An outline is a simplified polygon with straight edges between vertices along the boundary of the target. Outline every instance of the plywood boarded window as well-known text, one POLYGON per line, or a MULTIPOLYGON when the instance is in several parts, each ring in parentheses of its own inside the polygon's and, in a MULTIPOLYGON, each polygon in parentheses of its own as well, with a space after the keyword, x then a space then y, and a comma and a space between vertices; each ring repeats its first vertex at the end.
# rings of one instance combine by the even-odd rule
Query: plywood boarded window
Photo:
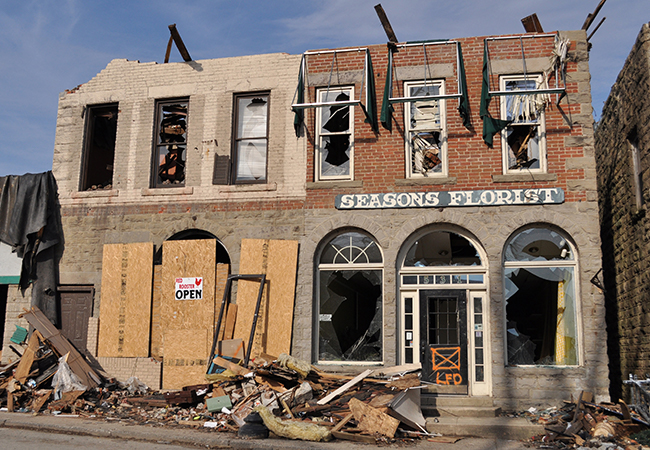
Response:
POLYGON ((383 260, 381 251, 375 241, 369 236, 361 232, 353 231, 340 234, 329 240, 323 247, 318 268, 318 361, 322 363, 333 362, 349 362, 382 361, 383 298, 383 260))

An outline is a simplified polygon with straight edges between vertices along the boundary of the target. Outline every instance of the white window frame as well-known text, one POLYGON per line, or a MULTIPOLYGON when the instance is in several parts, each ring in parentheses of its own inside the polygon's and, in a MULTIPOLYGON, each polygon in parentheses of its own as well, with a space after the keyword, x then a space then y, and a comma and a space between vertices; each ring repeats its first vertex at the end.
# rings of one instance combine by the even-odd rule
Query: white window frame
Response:
MULTIPOLYGON (((576 333, 575 340, 575 348, 577 361, 576 364, 557 364, 549 365, 529 364, 509 365, 509 359, 507 337, 508 330, 507 327, 508 319, 506 307, 503 308, 504 320, 503 324, 505 332, 504 346, 505 364, 508 367, 514 367, 537 368, 543 367, 574 368, 584 366, 585 357, 583 352, 584 348, 583 342, 581 288, 580 276, 581 272, 577 250, 569 239, 567 234, 553 229, 542 225, 533 228, 547 229, 560 235, 566 242, 573 259, 568 260, 536 261, 504 261, 502 266, 503 268, 503 284, 505 287, 506 279, 506 269, 549 268, 569 268, 573 269, 575 302, 574 307, 574 317, 576 333)), ((520 233, 524 232, 528 229, 522 229, 512 234, 506 242, 504 247, 504 251, 520 233)), ((504 295, 505 305, 509 299, 505 299, 505 288, 504 295)))
MULTIPOLYGON (((349 129, 345 132, 329 132, 323 133, 322 123, 324 110, 329 109, 331 105, 316 108, 316 116, 315 133, 316 137, 315 144, 315 152, 314 156, 315 160, 315 177, 316 181, 344 180, 354 180, 354 106, 349 104, 349 129), (323 174, 322 160, 325 156, 324 154, 325 150, 322 141, 325 136, 348 134, 350 135, 349 152, 349 169, 347 174, 339 175, 327 175, 323 174)), ((319 88, 316 92, 317 101, 321 103, 334 101, 337 95, 343 93, 347 94, 350 100, 354 99, 354 86, 343 86, 341 87, 319 88)))
MULTIPOLYGON (((514 125, 538 125, 538 138, 539 156, 538 154, 539 167, 535 168, 526 167, 512 168, 509 163, 509 157, 508 132, 513 127, 510 125, 501 131, 502 161, 502 166, 503 174, 534 173, 547 173, 547 159, 546 155, 547 151, 546 138, 545 109, 542 110, 537 119, 533 121, 524 121, 518 122, 514 125)), ((535 81, 537 87, 541 85, 543 78, 541 74, 530 74, 526 75, 504 75, 500 76, 500 91, 506 91, 506 82, 513 81, 535 81)), ((508 98, 513 98, 513 96, 501 95, 500 111, 502 120, 508 120, 507 115, 507 106, 508 98)), ((526 95, 522 96, 532 101, 535 95, 526 95)), ((549 95, 547 94, 537 94, 540 95, 549 95)))
MULTIPOLYGON (((416 102, 404 102, 405 137, 405 156, 406 178, 448 177, 448 144, 446 118, 446 100, 440 99, 431 101, 438 102, 438 106, 440 119, 440 128, 426 128, 418 129, 412 127, 411 122, 412 108, 416 102), (413 170, 411 135, 417 131, 440 131, 440 145, 438 157, 441 159, 441 171, 436 171, 429 170, 424 173, 413 170)), ((440 79, 438 80, 414 81, 404 82, 404 90, 405 96, 411 98, 416 96, 411 94, 411 88, 430 86, 438 86, 439 90, 438 95, 445 95, 445 80, 440 79)))

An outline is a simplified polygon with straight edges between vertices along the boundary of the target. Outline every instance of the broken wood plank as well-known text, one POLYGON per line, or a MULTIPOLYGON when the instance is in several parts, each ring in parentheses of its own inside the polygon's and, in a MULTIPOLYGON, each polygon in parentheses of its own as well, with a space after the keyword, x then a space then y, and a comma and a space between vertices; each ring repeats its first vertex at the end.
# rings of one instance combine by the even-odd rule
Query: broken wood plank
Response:
POLYGON ((213 359, 213 361, 215 364, 224 368, 232 372, 237 375, 245 375, 251 372, 251 370, 233 363, 218 356, 213 359))
POLYGON ((333 431, 339 431, 354 417, 354 413, 350 413, 337 423, 332 430, 333 431))
POLYGON ((400 422, 396 419, 370 406, 355 398, 352 398, 349 403, 350 408, 358 424, 358 428, 366 431, 370 433, 377 433, 388 437, 393 438, 400 422))
POLYGON ((96 387, 100 384, 101 378, 69 341, 36 306, 33 306, 30 311, 22 314, 18 317, 24 318, 42 335, 43 339, 50 343, 56 352, 60 356, 70 353, 68 364, 70 368, 81 380, 89 388, 96 387))
POLYGON ((47 390, 42 390, 45 391, 39 394, 37 391, 37 395, 34 399, 31 408, 33 413, 38 413, 49 398, 52 392, 53 392, 52 388, 47 390))
POLYGON ((172 37, 181 55, 186 62, 193 61, 189 54, 183 42, 179 33, 176 28, 176 24, 172 24, 168 26, 172 37))
POLYGON ((22 384, 24 384, 31 370, 31 367, 35 358, 35 354, 39 347, 39 335, 38 331, 34 331, 29 339, 27 347, 24 352, 14 374, 15 378, 22 384))
POLYGON ((352 441, 365 443, 370 444, 376 444, 376 439, 371 436, 355 434, 339 431, 332 431, 332 436, 338 439, 352 441))
POLYGON ((322 399, 317 402, 318 405, 325 405, 334 398, 343 393, 373 373, 374 370, 368 369, 357 376, 322 399))
POLYGON ((222 338, 222 340, 229 340, 233 338, 233 334, 234 332, 237 315, 237 304, 229 304, 226 316, 226 320, 222 338))

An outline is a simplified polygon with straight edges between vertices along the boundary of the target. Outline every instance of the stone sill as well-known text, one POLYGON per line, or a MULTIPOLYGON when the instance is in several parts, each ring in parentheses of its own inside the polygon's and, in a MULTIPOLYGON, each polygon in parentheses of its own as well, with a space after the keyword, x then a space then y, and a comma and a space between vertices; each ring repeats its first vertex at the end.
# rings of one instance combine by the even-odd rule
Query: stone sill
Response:
POLYGON ((350 188, 358 188, 363 187, 363 183, 361 180, 347 181, 334 180, 332 181, 326 181, 310 182, 306 183, 306 190, 325 189, 350 188))
POLYGON ((142 196, 160 196, 183 195, 189 195, 193 194, 193 187, 173 187, 171 188, 144 188, 140 191, 142 196))
POLYGON ((492 181, 496 183, 523 182, 557 181, 557 175, 549 173, 523 173, 519 174, 492 175, 492 181))
POLYGON ((435 185, 441 185, 452 184, 452 185, 457 183, 457 177, 416 177, 418 178, 398 179, 395 180, 395 185, 400 186, 412 186, 435 185))
POLYGON ((74 199, 95 198, 113 197, 117 197, 120 190, 112 189, 110 190, 97 190, 87 191, 71 192, 70 197, 74 199))
POLYGON ((222 185, 216 185, 212 187, 218 187, 218 192, 228 193, 245 192, 252 192, 277 191, 277 183, 269 183, 267 184, 262 184, 222 185))

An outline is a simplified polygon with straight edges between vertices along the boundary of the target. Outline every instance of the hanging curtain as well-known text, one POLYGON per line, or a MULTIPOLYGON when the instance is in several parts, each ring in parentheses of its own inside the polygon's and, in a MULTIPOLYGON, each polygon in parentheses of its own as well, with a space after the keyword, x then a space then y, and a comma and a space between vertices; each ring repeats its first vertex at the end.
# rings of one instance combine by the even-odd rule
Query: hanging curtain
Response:
POLYGON ((566 340, 564 314, 566 306, 565 305, 564 280, 558 281, 557 304, 557 322, 556 331, 555 354, 555 363, 558 365, 562 365, 566 364, 566 340))
MULTIPOLYGON (((296 97, 296 103, 300 104, 304 103, 305 73, 306 75, 306 58, 304 54, 302 56, 299 72, 298 83, 296 97)), ((293 108, 294 116, 294 126, 296 137, 300 137, 300 132, 302 125, 304 121, 304 110, 300 108, 293 108)))

